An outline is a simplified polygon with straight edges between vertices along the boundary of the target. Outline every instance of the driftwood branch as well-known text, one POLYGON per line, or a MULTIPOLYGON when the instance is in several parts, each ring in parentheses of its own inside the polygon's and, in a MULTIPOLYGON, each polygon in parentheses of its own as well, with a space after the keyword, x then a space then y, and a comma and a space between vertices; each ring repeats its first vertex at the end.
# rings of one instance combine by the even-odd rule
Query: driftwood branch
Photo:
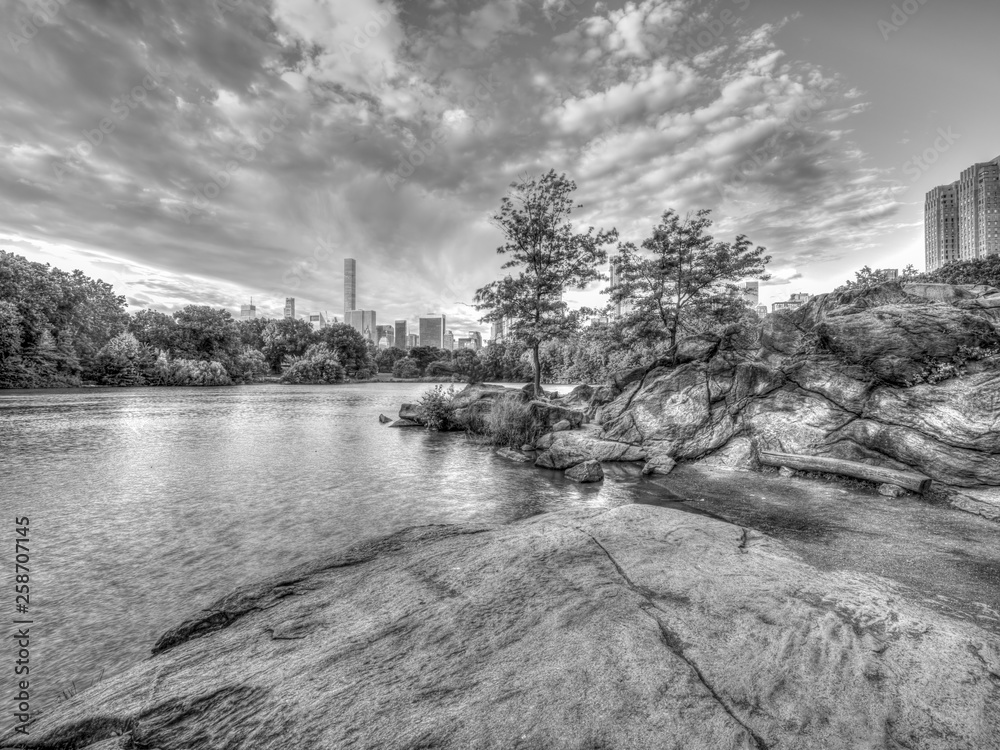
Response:
POLYGON ((760 460, 762 464, 799 470, 831 473, 849 476, 874 482, 893 484, 921 494, 929 488, 931 479, 921 474, 884 468, 847 460, 827 457, 804 456, 766 451, 761 451, 760 460))

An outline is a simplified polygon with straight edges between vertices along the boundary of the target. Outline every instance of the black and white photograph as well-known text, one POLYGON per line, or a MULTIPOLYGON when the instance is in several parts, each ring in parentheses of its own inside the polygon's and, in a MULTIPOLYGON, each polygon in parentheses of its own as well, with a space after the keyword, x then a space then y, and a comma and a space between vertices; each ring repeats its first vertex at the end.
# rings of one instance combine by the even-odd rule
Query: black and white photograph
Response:
POLYGON ((0 507, 3 576, 0 750, 1000 750, 1000 2, 979 0, 0 0, 0 507))

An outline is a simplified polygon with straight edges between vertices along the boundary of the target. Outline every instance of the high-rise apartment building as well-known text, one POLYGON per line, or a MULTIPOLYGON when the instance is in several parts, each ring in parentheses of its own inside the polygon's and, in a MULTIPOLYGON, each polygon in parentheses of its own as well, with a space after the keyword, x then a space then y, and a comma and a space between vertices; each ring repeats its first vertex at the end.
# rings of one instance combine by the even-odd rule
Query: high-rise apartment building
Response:
POLYGON ((324 314, 320 312, 308 314, 307 321, 314 331, 318 331, 327 327, 327 320, 324 314))
POLYGON ((295 319, 295 298, 289 297, 290 298, 285 298, 285 302, 283 314, 283 317, 287 319, 295 319))
POLYGON ((344 310, 345 316, 351 311, 355 310, 357 306, 356 293, 356 260, 348 258, 344 262, 344 310))
POLYGON ((444 348, 444 340, 446 328, 446 315, 427 315, 419 318, 418 327, 420 345, 440 348, 444 348))
POLYGON ((959 207, 958 203, 959 181, 949 185, 936 187, 926 194, 925 205, 925 266, 929 271, 959 259, 959 207))
POLYGON ((962 171, 959 180, 951 185, 939 186, 927 193, 925 200, 925 257, 927 270, 933 270, 953 260, 967 260, 1000 254, 1000 156, 991 161, 975 164, 962 171))
POLYGON ((411 349, 416 347, 420 345, 420 340, 418 334, 408 334, 406 337, 406 348, 411 349))
POLYGON ((251 299, 251 304, 247 305, 241 305, 240 320, 251 320, 256 318, 256 307, 252 303, 251 299))
POLYGON ((483 347, 482 334, 477 331, 469 331, 469 337, 471 341, 471 347, 476 351, 480 351, 483 347))
POLYGON ((350 310, 345 315, 345 322, 360 333, 367 339, 377 344, 378 340, 377 336, 376 311, 372 310, 350 310))
POLYGON ((452 331, 449 330, 445 333, 442 348, 450 351, 455 349, 455 337, 452 331))
POLYGON ((394 320, 395 338, 395 346, 402 349, 408 348, 407 325, 407 320, 394 320))

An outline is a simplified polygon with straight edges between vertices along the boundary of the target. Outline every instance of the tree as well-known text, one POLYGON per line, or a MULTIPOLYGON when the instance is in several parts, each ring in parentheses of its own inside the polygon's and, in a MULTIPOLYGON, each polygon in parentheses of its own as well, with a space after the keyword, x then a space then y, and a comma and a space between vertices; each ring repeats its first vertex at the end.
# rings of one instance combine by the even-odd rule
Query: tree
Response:
POLYGON ((177 338, 174 349, 177 355, 186 358, 219 362, 226 366, 240 350, 240 338, 236 323, 228 310, 196 305, 188 305, 173 314, 177 327, 177 338))
POLYGON ((683 219, 671 208, 662 215, 661 222, 640 246, 650 255, 641 255, 632 243, 623 244, 615 261, 621 284, 609 291, 612 303, 628 303, 630 310, 625 322, 631 329, 664 336, 676 362, 678 334, 691 327, 699 319, 719 323, 738 320, 747 306, 734 282, 747 278, 767 279, 764 269, 770 258, 763 247, 756 247, 743 235, 738 235, 733 243, 717 242, 707 231, 712 224, 709 210, 699 210, 695 216, 683 219))
POLYGON ((282 382, 300 384, 326 384, 342 382, 345 377, 345 370, 338 360, 335 352, 325 343, 311 345, 302 357, 293 358, 282 374, 282 382))
POLYGON ((409 349, 407 353, 408 357, 416 363, 421 375, 426 374, 427 367, 433 362, 450 360, 450 353, 440 348, 428 346, 420 346, 409 349))
POLYGON ((584 233, 576 233, 569 217, 574 208, 582 208, 581 204, 573 205, 570 195, 576 190, 576 184, 551 170, 539 179, 524 179, 511 185, 512 194, 504 197, 492 221, 503 233, 505 244, 496 251, 510 258, 501 268, 516 269, 515 274, 476 290, 475 301, 476 310, 486 311, 480 322, 504 322, 508 338, 532 354, 533 385, 536 395, 541 389, 541 365, 538 352, 545 341, 561 338, 579 326, 580 311, 570 312, 562 297, 567 290, 585 288, 589 283, 605 278, 597 268, 607 260, 606 246, 617 239, 617 230, 596 232, 592 226, 584 233))
POLYGON ((301 320, 289 318, 268 321, 261 334, 263 345, 261 350, 272 372, 279 372, 284 359, 289 356, 297 357, 303 355, 310 345, 316 342, 317 335, 308 323, 301 320))
POLYGON ((376 354, 375 360, 379 372, 391 373, 396 362, 406 357, 407 355, 406 351, 397 347, 388 347, 387 349, 381 350, 376 354))
POLYGON ((176 347, 178 335, 178 326, 173 317, 165 313, 149 309, 145 309, 137 312, 132 315, 128 324, 128 330, 135 335, 139 342, 157 350, 170 351, 176 347))
POLYGON ((122 386, 137 386, 146 384, 146 373, 152 366, 155 360, 155 355, 149 347, 139 342, 135 335, 126 331, 111 339, 98 353, 96 366, 98 382, 103 385, 122 386))
POLYGON ((407 379, 420 377, 420 370, 417 362, 407 357, 396 361, 393 366, 392 373, 393 377, 407 379))
POLYGON ((345 370, 348 377, 356 377, 360 371, 365 370, 371 372, 375 370, 374 357, 370 349, 368 340, 359 332, 351 326, 343 323, 335 323, 319 331, 319 339, 329 347, 345 370))
POLYGON ((934 270, 917 275, 913 280, 924 282, 935 283, 986 285, 1000 288, 1000 255, 991 255, 980 258, 960 261, 954 261, 934 270))

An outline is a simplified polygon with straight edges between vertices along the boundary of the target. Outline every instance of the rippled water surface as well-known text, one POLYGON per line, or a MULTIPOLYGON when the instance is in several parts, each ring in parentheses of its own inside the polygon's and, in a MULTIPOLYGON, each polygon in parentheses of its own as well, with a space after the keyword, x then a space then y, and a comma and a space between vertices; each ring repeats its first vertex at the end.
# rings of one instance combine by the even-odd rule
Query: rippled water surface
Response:
POLYGON ((470 522, 506 522, 545 511, 569 507, 608 507, 629 501, 626 485, 580 486, 562 479, 561 474, 510 462, 456 434, 437 434, 418 429, 389 429, 377 421, 380 412, 394 417, 401 402, 416 400, 429 385, 383 383, 333 386, 257 386, 198 389, 88 389, 65 392, 40 391, 0 394, 0 482, 9 540, 15 514, 30 516, 32 651, 34 696, 48 700, 74 680, 85 685, 106 669, 106 676, 145 656, 161 632, 236 586, 317 557, 357 540, 416 524, 470 522))

